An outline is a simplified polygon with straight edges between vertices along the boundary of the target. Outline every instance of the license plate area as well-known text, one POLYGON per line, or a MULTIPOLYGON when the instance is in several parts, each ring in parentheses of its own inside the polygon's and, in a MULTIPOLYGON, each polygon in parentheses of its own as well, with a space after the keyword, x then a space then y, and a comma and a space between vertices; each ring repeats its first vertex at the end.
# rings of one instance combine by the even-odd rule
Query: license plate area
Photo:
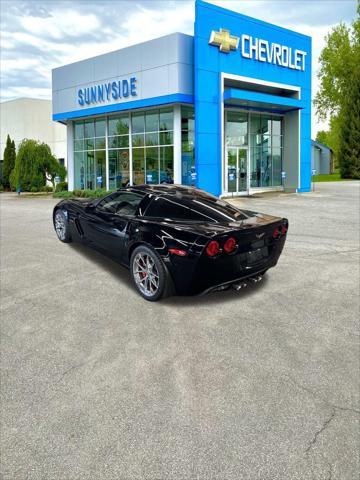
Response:
POLYGON ((265 246, 265 240, 263 239, 259 240, 251 243, 251 245, 250 245, 252 249, 257 250, 255 249, 260 249, 265 246))
POLYGON ((246 255, 247 264, 250 265, 255 264, 262 261, 267 258, 268 258, 269 254, 268 247, 264 246, 262 248, 258 248, 254 250, 249 251, 246 255))

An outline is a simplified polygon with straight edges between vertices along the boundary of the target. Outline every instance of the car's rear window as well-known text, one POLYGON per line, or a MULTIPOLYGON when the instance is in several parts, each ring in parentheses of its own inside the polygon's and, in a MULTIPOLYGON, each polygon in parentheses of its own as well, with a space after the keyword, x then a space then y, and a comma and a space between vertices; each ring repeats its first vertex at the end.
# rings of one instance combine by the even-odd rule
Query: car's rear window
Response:
POLYGON ((176 199, 169 199, 161 197, 156 197, 158 198, 154 198, 146 210, 145 215, 147 217, 152 217, 168 219, 190 220, 195 221, 211 221, 211 219, 196 211, 176 201, 176 199))
POLYGON ((167 196, 161 196, 153 198, 145 212, 145 217, 152 217, 168 219, 174 219, 190 221, 215 222, 217 223, 244 220, 249 217, 246 213, 237 209, 229 204, 215 197, 204 195, 171 195, 167 196))

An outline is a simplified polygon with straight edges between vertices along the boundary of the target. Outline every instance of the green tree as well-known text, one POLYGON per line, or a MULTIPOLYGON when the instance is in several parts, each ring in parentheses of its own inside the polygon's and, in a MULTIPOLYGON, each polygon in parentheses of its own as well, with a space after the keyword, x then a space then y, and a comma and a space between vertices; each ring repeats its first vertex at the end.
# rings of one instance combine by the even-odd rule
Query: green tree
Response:
POLYGON ((38 190, 45 185, 46 179, 42 170, 41 170, 37 161, 37 150, 38 142, 30 139, 24 139, 19 145, 15 163, 15 167, 10 177, 10 183, 12 188, 15 189, 20 188, 25 191, 29 191, 32 187, 38 190))
POLYGON ((4 152, 2 182, 5 188, 10 186, 10 175, 14 168, 15 164, 16 153, 15 144, 13 140, 12 142, 8 134, 7 137, 6 146, 4 152))
POLYGON ((60 181, 64 181, 66 177, 66 171, 65 167, 60 164, 57 159, 52 153, 50 148, 47 144, 43 143, 37 146, 37 160, 39 164, 40 168, 43 172, 46 179, 52 183, 54 189, 55 191, 55 177, 59 176, 60 181))
POLYGON ((318 131, 316 138, 316 142, 317 141, 325 145, 329 146, 328 143, 328 136, 329 132, 327 131, 321 130, 323 131, 318 131))
POLYGON ((343 118, 339 136, 339 147, 338 158, 341 176, 344 178, 351 178, 360 179, 360 62, 352 75, 351 82, 351 89, 347 100, 342 110, 342 116, 343 118))
POLYGON ((50 180, 55 188, 55 177, 59 176, 63 181, 67 173, 65 169, 52 154, 49 146, 31 139, 24 139, 19 146, 18 152, 16 158, 15 167, 10 177, 10 185, 15 189, 19 187, 25 191, 33 189, 39 190, 46 185, 46 180, 50 180))
MULTIPOLYGON (((343 143, 345 138, 353 145, 353 140, 348 136, 353 134, 353 130, 346 125, 348 121, 348 113, 351 108, 351 103, 356 102, 357 92, 353 87, 359 74, 358 67, 360 63, 360 4, 358 0, 357 17, 349 28, 343 22, 333 28, 326 38, 326 45, 322 51, 319 59, 320 67, 318 77, 320 81, 320 87, 314 101, 317 114, 320 119, 329 119, 329 130, 325 132, 319 132, 320 137, 334 152, 336 164, 343 165, 343 161, 340 157, 340 147, 342 153, 346 150, 343 143)), ((356 115, 356 111, 352 111, 352 115, 356 115)), ((340 172, 345 172, 343 167, 340 172)))
POLYGON ((339 114, 345 98, 349 90, 349 72, 352 72, 355 66, 355 59, 353 54, 354 46, 351 41, 351 31, 345 24, 340 23, 325 37, 326 45, 319 56, 320 68, 318 75, 320 82, 320 87, 314 102, 318 116, 322 120, 326 119, 330 115, 335 115, 339 114))

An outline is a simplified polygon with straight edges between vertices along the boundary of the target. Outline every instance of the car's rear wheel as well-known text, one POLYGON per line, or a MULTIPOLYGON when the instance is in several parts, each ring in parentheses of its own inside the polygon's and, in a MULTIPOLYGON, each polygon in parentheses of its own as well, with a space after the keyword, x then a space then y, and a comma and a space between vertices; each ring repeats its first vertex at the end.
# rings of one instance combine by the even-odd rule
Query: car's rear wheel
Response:
POLYGON ((133 281, 136 288, 142 297, 149 301, 156 301, 170 293, 169 287, 171 282, 167 270, 158 254, 150 248, 144 245, 140 245, 132 252, 130 263, 130 269, 133 281))
POLYGON ((72 241, 71 238, 66 214, 61 210, 60 209, 55 212, 54 221, 54 227, 59 240, 65 243, 69 243, 72 241))

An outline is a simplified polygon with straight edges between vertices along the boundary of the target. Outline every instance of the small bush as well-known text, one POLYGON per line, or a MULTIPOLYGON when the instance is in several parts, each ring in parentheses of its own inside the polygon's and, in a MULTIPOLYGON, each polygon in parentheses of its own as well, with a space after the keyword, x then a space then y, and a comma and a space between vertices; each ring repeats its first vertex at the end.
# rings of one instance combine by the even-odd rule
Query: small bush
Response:
POLYGON ((112 192, 105 189, 98 189, 96 190, 74 190, 73 194, 74 194, 75 197, 84 198, 100 198, 112 192))
POLYGON ((46 185, 42 187, 41 190, 43 192, 53 192, 53 187, 48 185, 46 185))
POLYGON ((4 187, 2 183, 0 183, 0 192, 3 192, 4 191, 4 187))
POLYGON ((94 199, 103 197, 117 190, 111 190, 99 189, 97 190, 74 190, 73 192, 69 191, 55 192, 53 196, 55 197, 53 198, 87 198, 94 199))
POLYGON ((56 184, 55 192, 60 192, 67 191, 68 189, 68 183, 65 181, 63 181, 56 184))
POLYGON ((74 197, 77 197, 81 198, 86 197, 86 190, 74 190, 73 193, 74 197))
POLYGON ((30 192, 33 193, 35 193, 39 191, 39 188, 35 186, 33 186, 30 188, 30 192))
POLYGON ((60 198, 58 199, 67 198, 75 198, 73 192, 69 191, 61 191, 59 192, 55 192, 53 195, 54 198, 60 198))

